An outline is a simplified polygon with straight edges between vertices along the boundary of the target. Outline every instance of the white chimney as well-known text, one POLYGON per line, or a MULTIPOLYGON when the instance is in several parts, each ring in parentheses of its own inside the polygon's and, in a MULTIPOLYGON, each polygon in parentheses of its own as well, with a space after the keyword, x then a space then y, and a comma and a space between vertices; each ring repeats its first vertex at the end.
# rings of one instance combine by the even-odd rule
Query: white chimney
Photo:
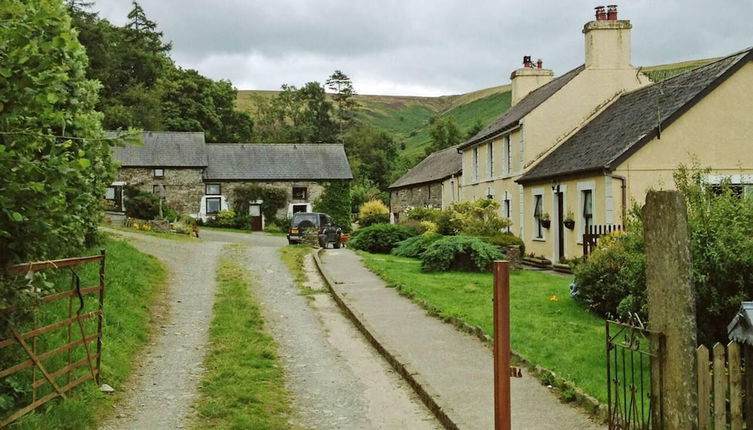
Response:
POLYGON ((543 62, 539 59, 534 66, 530 56, 523 57, 523 67, 512 72, 511 77, 512 88, 511 101, 513 106, 531 92, 552 80, 553 76, 552 70, 547 69, 543 69, 543 62))
POLYGON ((631 46, 630 37, 632 25, 629 20, 617 20, 617 5, 608 5, 606 9, 602 6, 596 7, 596 20, 586 23, 583 29, 585 36, 585 65, 587 69, 632 69, 631 60, 631 46))

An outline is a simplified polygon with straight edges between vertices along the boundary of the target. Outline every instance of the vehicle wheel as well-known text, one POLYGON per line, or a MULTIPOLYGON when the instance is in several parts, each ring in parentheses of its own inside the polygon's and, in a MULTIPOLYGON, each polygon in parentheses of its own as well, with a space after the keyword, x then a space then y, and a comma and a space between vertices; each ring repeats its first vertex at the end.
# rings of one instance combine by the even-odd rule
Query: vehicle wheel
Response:
POLYGON ((290 245, 294 245, 295 243, 294 241, 288 240, 288 244, 290 245))
POLYGON ((321 248, 326 249, 327 242, 322 238, 319 238, 319 244, 321 248))
POLYGON ((333 248, 336 249, 340 249, 341 247, 341 243, 339 240, 333 243, 333 248))

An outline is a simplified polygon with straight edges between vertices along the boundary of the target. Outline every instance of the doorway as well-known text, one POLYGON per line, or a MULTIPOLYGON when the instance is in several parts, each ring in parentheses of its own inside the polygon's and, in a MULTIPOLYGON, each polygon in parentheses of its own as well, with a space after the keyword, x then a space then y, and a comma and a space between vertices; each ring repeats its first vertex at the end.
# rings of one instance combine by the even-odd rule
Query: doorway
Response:
POLYGON ((557 206, 556 229, 557 229, 556 236, 556 261, 554 262, 558 262, 565 256, 564 247, 564 226, 563 222, 564 218, 563 211, 564 213, 564 193, 558 189, 555 195, 556 195, 557 206))
POLYGON ((262 231, 263 226, 262 225, 262 221, 261 204, 255 204, 253 203, 249 205, 250 226, 252 231, 262 231))

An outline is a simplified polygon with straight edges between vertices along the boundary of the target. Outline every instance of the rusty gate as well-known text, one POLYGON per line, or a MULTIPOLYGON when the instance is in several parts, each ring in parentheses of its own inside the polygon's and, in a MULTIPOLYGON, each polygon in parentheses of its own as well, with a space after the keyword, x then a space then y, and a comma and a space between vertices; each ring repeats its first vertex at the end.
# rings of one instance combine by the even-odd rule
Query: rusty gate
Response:
POLYGON ((637 430, 660 429, 655 423, 653 405, 659 404, 656 400, 661 393, 652 393, 652 378, 661 378, 661 363, 660 358, 663 351, 662 335, 645 329, 639 318, 635 317, 628 322, 606 321, 607 398, 608 402, 608 421, 610 430, 637 430))
POLYGON ((13 306, 0 309, 0 357, 13 357, 23 361, 12 363, 3 363, 4 368, 0 369, 0 382, 5 382, 6 378, 12 378, 12 384, 18 388, 14 400, 15 407, 0 416, 0 427, 4 427, 56 397, 66 398, 66 392, 91 379, 99 383, 102 346, 103 309, 105 292, 105 250, 100 255, 87 257, 24 264, 11 267, 6 273, 6 279, 22 276, 32 277, 35 272, 50 271, 60 279, 68 274, 59 274, 62 269, 70 273, 70 287, 66 289, 57 287, 55 292, 35 300, 30 309, 13 306), (83 286, 77 268, 88 263, 99 263, 98 285, 83 286), (14 320, 14 314, 25 316, 14 320))

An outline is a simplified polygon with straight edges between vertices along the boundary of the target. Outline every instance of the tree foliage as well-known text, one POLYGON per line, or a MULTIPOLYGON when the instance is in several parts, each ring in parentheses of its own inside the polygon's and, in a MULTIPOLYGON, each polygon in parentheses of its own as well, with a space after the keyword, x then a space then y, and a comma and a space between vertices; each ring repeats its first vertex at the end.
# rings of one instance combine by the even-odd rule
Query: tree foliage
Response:
POLYGON ((355 123, 356 119, 356 113, 358 105, 354 98, 357 94, 350 79, 346 74, 339 70, 335 70, 325 83, 328 89, 333 92, 332 97, 335 103, 336 109, 336 121, 339 127, 339 139, 343 138, 345 131, 349 130, 355 123))
POLYGON ((86 78, 87 58, 85 49, 78 41, 62 1, 44 0, 4 0, 0 5, 0 138, 0 248, 0 266, 38 259, 50 259, 73 254, 93 239, 102 213, 100 199, 114 174, 110 157, 111 146, 102 131, 100 114, 95 111, 99 83, 86 78))
POLYGON ((383 191, 390 185, 390 173, 397 157, 397 148, 392 137, 385 132, 364 124, 359 124, 347 133, 344 138, 345 149, 354 175, 358 182, 367 181, 383 191))
POLYGON ((315 211, 329 214, 333 219, 336 225, 342 228, 343 232, 351 232, 351 226, 350 213, 351 205, 351 185, 349 181, 333 181, 325 186, 323 193, 314 203, 313 207, 315 211))
POLYGON ((262 201, 261 210, 268 223, 274 222, 277 218, 279 211, 284 208, 287 201, 287 194, 285 190, 281 188, 251 184, 237 187, 232 191, 232 203, 234 211, 238 214, 249 214, 249 206, 251 202, 262 201))
POLYGON ((444 118, 439 118, 434 120, 429 132, 431 140, 430 144, 426 149, 426 156, 434 152, 457 145, 462 142, 462 136, 456 121, 453 117, 446 117, 444 118))
POLYGON ((317 82, 309 82, 300 88, 285 84, 280 92, 270 99, 260 99, 257 110, 256 133, 255 140, 261 142, 312 143, 327 142, 334 142, 337 131, 337 127, 332 114, 332 102, 327 99, 324 88, 317 82))

